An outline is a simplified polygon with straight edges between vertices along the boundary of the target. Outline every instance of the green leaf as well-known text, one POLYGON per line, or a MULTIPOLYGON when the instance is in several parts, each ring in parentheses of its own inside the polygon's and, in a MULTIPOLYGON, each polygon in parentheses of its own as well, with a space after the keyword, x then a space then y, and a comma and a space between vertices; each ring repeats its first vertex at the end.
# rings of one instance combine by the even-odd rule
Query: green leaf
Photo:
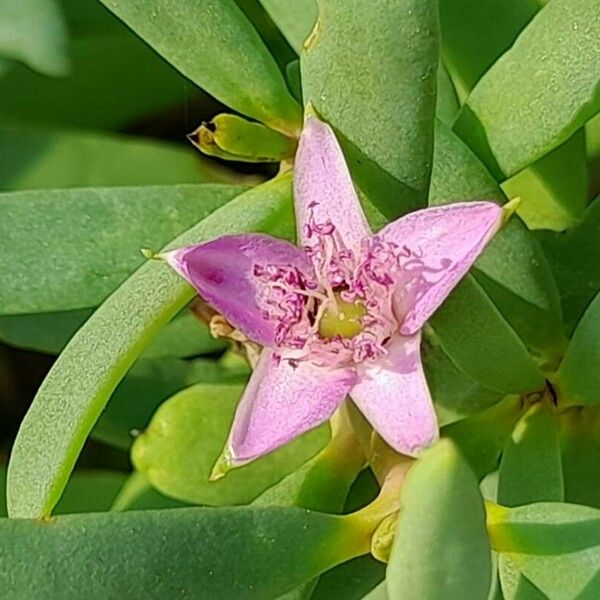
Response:
POLYGON ((597 545, 600 538, 600 510, 592 507, 558 502, 541 502, 513 508, 495 507, 489 523, 490 535, 495 549, 501 552, 525 554, 559 554, 575 552, 585 548, 597 545))
POLYGON ((244 189, 240 186, 201 184, 194 185, 123 188, 104 188, 19 192, 0 194, 0 210, 3 216, 0 226, 0 237, 4 242, 0 260, 3 282, 0 292, 0 314, 47 312, 96 306, 145 261, 140 252, 141 247, 159 248, 180 233, 224 204, 244 189), (23 235, 22 223, 28 223, 27 235, 23 235))
POLYGON ((486 600, 491 580, 491 554, 485 526, 485 511, 477 480, 454 444, 448 440, 442 440, 433 448, 427 451, 409 471, 401 493, 401 511, 387 571, 387 587, 391 598, 427 600, 434 599, 463 599, 466 589, 473 600, 486 600))
POLYGON ((254 505, 297 506, 328 512, 341 512, 344 508, 350 489, 365 463, 364 454, 346 413, 346 406, 334 416, 330 422, 332 429, 331 439, 314 457, 269 488, 254 501, 254 505))
POLYGON ((33 69, 48 76, 66 76, 69 71, 69 60, 67 52, 67 29, 58 3, 53 0, 4 0, 0 6, 0 56, 24 62, 33 69))
POLYGON ((586 147, 588 171, 590 179, 590 195, 595 196, 600 193, 600 112, 596 116, 586 123, 585 130, 586 147))
POLYGON ((539 238, 549 263, 552 267, 560 293, 567 332, 571 333, 588 305, 600 289, 600 248, 596 241, 600 235, 600 200, 596 199, 588 208, 580 225, 561 235, 552 233, 540 233, 539 238))
POLYGON ((575 330, 563 361, 555 378, 556 384, 561 405, 577 405, 581 404, 594 405, 600 404, 600 371, 597 367, 600 360, 600 294, 598 294, 590 304, 577 326, 575 330))
POLYGON ((322 117, 333 125, 350 143, 392 177, 418 192, 417 202, 424 200, 430 177, 433 145, 433 132, 436 96, 435 91, 438 62, 438 32, 437 3, 432 0, 409 0, 399 3, 365 3, 360 0, 318 0, 318 20, 301 54, 301 63, 305 100, 311 102, 322 117))
POLYGON ((153 488, 145 475, 134 471, 127 479, 120 489, 118 494, 114 499, 110 511, 121 512, 131 510, 143 510, 173 508, 178 508, 186 506, 184 503, 166 497, 153 488))
POLYGON ((162 185, 180 183, 196 183, 226 181, 228 177, 227 171, 209 163, 194 150, 173 144, 126 136, 60 129, 37 128, 8 125, 0 127, 0 190, 49 189, 58 188, 142 185, 162 185))
MULTIPOLYGON (((49 514, 59 498, 83 444, 87 436, 116 386, 136 359, 159 331, 193 296, 193 290, 166 265, 156 261, 149 261, 122 285, 94 314, 67 346, 44 382, 23 421, 12 451, 8 475, 8 504, 10 514, 17 517, 38 517, 49 514)), ((246 192, 181 235, 169 247, 183 246, 228 233, 256 230, 269 231, 282 237, 293 235, 294 229, 291 208, 291 178, 286 175, 246 192)))
POLYGON ((388 600, 389 598, 387 590, 386 582, 384 581, 377 585, 373 590, 363 597, 363 600, 388 600))
POLYGON ((514 44, 481 78, 471 93, 457 123, 457 130, 474 146, 479 145, 471 129, 474 118, 484 128, 487 143, 502 171, 509 176, 530 165, 566 140, 599 110, 600 104, 599 72, 600 50, 597 40, 600 35, 600 16, 596 0, 557 0, 546 5, 520 35, 514 44))
MULTIPOLYGON (((115 19, 119 27, 101 35, 92 35, 71 40, 72 70, 68 79, 55 80, 39 75, 23 65, 15 64, 0 82, 0 113, 3 119, 18 122, 61 125, 69 127, 102 128, 120 129, 151 114, 163 113, 194 99, 193 87, 124 26, 115 19)), ((185 117, 183 109, 177 115, 177 123, 169 125, 169 134, 185 117)), ((86 8, 92 15, 96 15, 94 2, 86 2, 86 8)), ((101 14, 107 12, 97 3, 101 14)), ((186 127, 192 128, 192 123, 186 123, 186 127)))
POLYGON ((436 112, 436 117, 447 126, 450 127, 459 113, 460 106, 455 89, 449 74, 445 66, 440 62, 437 73, 437 89, 436 112))
POLYGON ((600 579, 597 574, 600 557, 600 510, 578 505, 555 503, 538 503, 511 509, 495 509, 490 522, 490 533, 493 547, 498 550, 538 588, 550 598, 560 600, 596 598, 600 589, 600 579))
POLYGON ((585 138, 583 130, 579 130, 569 140, 522 171, 502 183, 503 190, 510 197, 519 197, 521 201, 517 212, 530 229, 546 229, 561 231, 573 226, 581 220, 587 203, 588 181, 585 160, 585 138))
POLYGON ((247 18, 252 24, 262 39, 283 73, 287 64, 296 57, 296 54, 287 41, 282 33, 277 27, 263 7, 259 0, 233 0, 243 12, 247 18))
POLYGON ((289 2, 289 0, 260 0, 261 4, 297 53, 300 54, 304 41, 308 36, 315 23, 317 16, 317 5, 316 0, 294 0, 294 2, 289 2))
POLYGON ((344 563, 325 573, 320 577, 319 582, 310 598, 314 600, 331 600, 335 598, 346 600, 359 600, 377 586, 385 578, 385 565, 370 556, 363 556, 344 563))
POLYGON ((540 8, 537 0, 440 0, 440 17, 442 33, 442 52, 445 63, 449 69, 460 96, 464 99, 480 78, 512 44, 519 33, 540 8))
POLYGON ((531 406, 518 422, 504 450, 499 470, 498 503, 507 506, 514 506, 544 501, 562 501, 564 497, 563 477, 558 432, 558 425, 554 407, 548 398, 531 406))
POLYGON ((75 472, 71 478, 63 496, 56 507, 56 514, 66 514, 108 511, 127 478, 127 474, 121 472, 97 470, 82 470, 75 472))
POLYGON ((441 429, 441 435, 453 441, 458 447, 479 479, 496 470, 502 452, 511 433, 522 411, 521 402, 518 397, 510 396, 501 402, 468 418, 451 424, 441 429))
POLYGON ((7 60, 1 57, 0 58, 0 79, 9 71, 12 65, 12 61, 7 60))
POLYGON ((490 390, 503 393, 529 392, 543 387, 544 379, 524 345, 473 277, 466 277, 456 288, 432 318, 429 323, 441 348, 458 367, 477 382, 490 390))
MULTIPOLYGON (((557 420, 554 407, 548 398, 529 407, 516 425, 502 455, 499 473, 497 501, 505 506, 515 506, 544 501, 562 501, 564 497, 564 489, 557 420)), ((516 599, 540 596, 535 587, 508 556, 501 555, 500 560, 500 571, 502 587, 506 594, 516 599)))
MULTIPOLYGON (((561 329, 561 313, 558 293, 550 267, 536 241, 519 220, 513 217, 496 235, 477 262, 473 272, 478 282, 529 349, 537 355, 541 364, 556 365, 563 350, 565 341, 561 329)), ((495 181, 479 160, 454 133, 438 121, 436 127, 434 162, 429 198, 430 205, 474 199, 488 199, 503 202, 504 196, 495 181)))
POLYGON ((151 358, 170 356, 182 358, 192 357, 217 352, 226 349, 229 343, 223 339, 215 339, 210 332, 209 328, 188 310, 186 310, 177 316, 159 332, 144 352, 142 357, 151 358))
POLYGON ((243 383, 247 378, 247 369, 229 369, 214 361, 203 359, 185 361, 170 357, 163 357, 156 359, 143 359, 138 360, 116 389, 107 406, 101 415, 92 432, 94 438, 116 447, 128 450, 133 441, 133 436, 148 425, 152 416, 158 407, 173 394, 197 382, 210 383, 243 383))
POLYGON ((0 523, 0 548, 4 567, 0 576, 0 586, 16 598, 59 597, 65 600, 80 598, 82 588, 91 598, 130 597, 171 598, 175 597, 258 600, 274 597, 312 579, 320 573, 367 550, 360 530, 344 518, 292 508, 181 508, 177 509, 104 513, 58 517, 50 521, 3 519, 0 523))
POLYGON ((594 600, 600 596, 600 577, 598 573, 598 563, 600 559, 600 551, 598 546, 578 552, 561 555, 538 556, 513 554, 509 556, 528 579, 548 598, 555 600, 594 600))
MULTIPOLYGON (((15 347, 51 354, 59 354, 71 338, 90 316, 93 311, 86 309, 53 313, 44 313, 0 317, 0 340, 15 347)), ((227 348, 227 343, 212 336, 207 326, 186 310, 175 318, 160 331, 142 355, 147 358, 154 358, 168 356, 183 358, 207 354, 227 348)))
POLYGON ((598 467, 600 463, 600 407, 587 407, 583 408, 572 408, 559 414, 565 499, 567 502, 587 505, 600 508, 600 471, 598 467))
POLYGON ((43 313, 27 315, 5 316, 0 317, 0 339, 5 343, 18 348, 52 354, 59 354, 69 340, 90 316, 93 311, 86 309, 53 313, 43 313))
POLYGON ((485 199, 505 202, 505 197, 497 183, 480 160, 445 123, 437 118, 435 126, 435 131, 433 163, 429 193, 429 205, 438 206, 452 202, 476 199, 485 199))
POLYGON ((273 453, 227 474, 222 480, 209 482, 210 473, 226 442, 235 411, 243 389, 241 385, 212 385, 200 384, 189 388, 177 394, 164 403, 153 417, 146 431, 137 438, 132 449, 132 461, 139 471, 146 474, 153 486, 166 495, 194 504, 213 505, 247 504, 286 475, 298 468, 323 447, 328 439, 328 427, 322 427, 310 432, 273 453))
MULTIPOLYGON (((122 472, 94 469, 82 469, 74 472, 56 509, 57 514, 66 514, 84 512, 93 512, 108 511, 123 484, 127 478, 127 474, 122 472)), ((0 517, 6 517, 6 466, 0 465, 0 517)))
POLYGON ((299 59, 294 59, 286 65, 286 78, 291 91, 296 99, 300 102, 302 101, 302 87, 300 67, 300 63, 299 59))
POLYGON ((500 556, 498 565, 501 582, 502 597, 506 600, 547 600, 547 596, 542 593, 529 579, 522 574, 511 559, 506 555, 500 556))
POLYGON ((238 111, 265 123, 280 131, 295 134, 300 126, 300 110, 287 88, 283 76, 257 32, 233 0, 209 0, 182 3, 177 0, 148 0, 142 5, 134 0, 100 1, 185 76, 225 104, 238 111))
POLYGON ((426 377, 433 400, 439 424, 445 425, 482 410, 491 405, 496 403, 502 398, 502 394, 487 389, 456 367, 456 366, 440 347, 429 343, 426 334, 421 346, 421 351, 426 377))
POLYGON ((337 131, 337 137, 342 148, 367 219, 372 230, 377 231, 404 213, 419 207, 419 203, 417 195, 413 189, 399 181, 383 169, 345 138, 337 131))

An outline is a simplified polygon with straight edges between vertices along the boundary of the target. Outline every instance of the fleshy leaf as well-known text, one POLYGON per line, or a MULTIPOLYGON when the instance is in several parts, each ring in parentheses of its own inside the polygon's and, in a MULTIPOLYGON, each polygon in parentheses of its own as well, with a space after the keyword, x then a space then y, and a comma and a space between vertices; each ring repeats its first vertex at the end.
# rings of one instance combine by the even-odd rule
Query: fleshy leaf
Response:
MULTIPOLYGON (((558 292, 550 268, 536 240, 519 219, 513 216, 494 237, 475 264, 473 275, 504 317, 530 350, 541 357, 543 362, 555 367, 564 349, 565 341, 561 328, 561 315, 558 292)), ((496 182, 475 154, 451 131, 438 121, 436 127, 434 162, 429 198, 430 204, 438 205, 462 199, 488 198, 501 203, 506 200, 496 182)), ((466 312, 461 318, 466 324, 468 316, 466 312)))
POLYGON ((558 503, 536 503, 512 509, 497 508, 488 513, 488 527, 493 548, 502 553, 501 558, 505 557, 546 596, 558 600, 570 600, 574 598, 596 598, 600 590, 600 578, 598 574, 598 566, 600 559, 600 510, 589 507, 558 503))
POLYGON ((463 600, 467 588, 470 598, 484 600, 490 587, 491 577, 491 554, 485 526, 485 511, 477 480, 455 445, 450 440, 443 440, 426 452, 409 472, 401 492, 401 509, 394 543, 387 571, 387 586, 390 598, 401 598, 405 600, 463 600))
POLYGON ((520 203, 517 212, 530 229, 543 229, 561 231, 574 226, 582 219, 588 199, 588 179, 585 161, 585 138, 583 130, 579 130, 567 141, 528 167, 502 183, 502 188, 509 198, 520 197, 520 203))
POLYGON ((115 390, 91 433, 92 437, 114 447, 128 451, 134 439, 134 435, 147 425, 152 415, 161 404, 174 393, 196 383, 215 384, 244 383, 248 375, 248 369, 241 359, 242 364, 238 367, 227 368, 219 361, 204 359, 184 360, 165 356, 157 358, 140 358, 133 366, 115 390))
POLYGON ((517 396, 510 396, 497 404, 468 418, 455 422, 441 429, 441 435, 450 439, 457 445, 463 455, 467 460, 478 478, 482 479, 485 475, 496 470, 503 450, 522 412, 521 401, 517 396))
POLYGON ((66 600, 79 600, 83 586, 89 598, 140 597, 166 598, 183 597, 195 598, 261 600, 273 598, 313 579, 321 573, 367 550, 362 530, 345 518, 294 508, 270 507, 194 508, 161 509, 62 516, 45 523, 35 519, 0 519, 0 549, 6 569, 0 573, 0 586, 16 598, 60 598, 66 600))
POLYGON ((326 444, 328 437, 328 427, 324 426, 286 445, 281 449, 242 468, 233 471, 220 481, 209 482, 211 470, 226 441, 235 410, 243 390, 243 385, 199 384, 186 389, 171 397, 160 406, 144 432, 138 436, 132 448, 132 460, 138 470, 146 475, 153 486, 167 496, 195 504, 213 505, 246 504, 311 458, 326 444))
POLYGON ((60 5, 52 0, 4 0, 0 8, 0 57, 22 61, 35 70, 43 74, 51 76, 64 76, 69 73, 70 63, 67 51, 67 41, 68 37, 67 28, 62 13, 60 5))
POLYGON ((598 294, 588 307, 576 328, 562 363, 556 376, 556 382, 561 403, 568 405, 575 405, 579 404, 594 405, 600 404, 600 371, 597 367, 600 359, 600 294, 598 294))
MULTIPOLYGON (((139 355, 163 326, 194 297, 193 289, 164 264, 152 260, 143 266, 104 303, 70 342, 54 365, 25 416, 13 447, 8 470, 7 492, 9 511, 13 516, 37 518, 49 514, 59 498, 87 436, 116 386, 139 355), (44 439, 44 446, 39 445, 39 439, 44 439)), ((243 194, 175 240, 166 250, 238 231, 270 230, 281 237, 293 236, 290 176, 283 176, 243 194)))
POLYGON ((473 277, 467 276, 433 316, 429 323, 437 342, 456 365, 476 381, 491 390, 503 393, 514 393, 534 391, 543 387, 544 378, 526 347, 503 317, 482 288, 473 277))
POLYGON ((493 156, 489 165, 492 169, 494 158, 504 173, 510 176, 532 163, 565 141, 599 110, 600 103, 598 63, 600 59, 600 50, 596 41, 600 33, 600 19, 596 0, 560 0, 548 3, 532 20, 509 50, 484 74, 471 93, 455 127, 463 139, 467 139, 473 148, 478 147, 480 156, 486 156, 486 146, 482 147, 477 130, 485 129, 485 139, 493 156))
POLYGON ((0 237, 3 241, 0 262, 2 285, 0 289, 0 314, 21 314, 58 311, 97 306, 145 261, 139 249, 148 245, 156 250, 243 191, 245 187, 217 184, 196 185, 120 187, 44 190, 0 194, 0 237), (24 236, 21 231, 22 222, 27 222, 31 235, 24 236))
POLYGON ((442 55, 445 63, 449 69, 462 101, 466 96, 481 77, 512 44, 517 36, 540 8, 538 0, 497 0, 490 2, 475 0, 440 0, 440 17, 442 32, 442 55))
POLYGON ((193 149, 170 143, 138 137, 58 128, 11 125, 0 125, 0 190, 5 191, 83 187, 160 185, 190 183, 230 182, 240 181, 239 176, 202 158, 193 149))
POLYGON ((498 502, 506 507, 545 501, 560 501, 564 499, 562 467, 558 435, 558 427, 554 408, 548 398, 535 404, 521 417, 505 447, 499 469, 498 502))
POLYGON ((270 125, 275 129, 289 133, 296 133, 300 124, 300 108, 290 94, 280 71, 258 33, 233 0, 207 0, 182 4, 177 0, 146 0, 143 6, 134 0, 121 0, 117 3, 107 0, 100 1, 112 11, 185 76, 225 104, 242 113, 270 125))
POLYGON ((600 471, 597 467, 600 463, 600 407, 574 407, 559 414, 565 500, 570 503, 583 504, 600 508, 600 471))
POLYGON ((438 17, 437 2, 430 0, 406 0, 402 2, 366 3, 362 0, 319 0, 317 21, 301 52, 301 67, 305 101, 310 101, 323 118, 370 161, 375 163, 392 178, 408 187, 403 197, 397 197, 397 216, 410 207, 423 206, 430 175, 436 98, 435 87, 438 64, 438 17))
POLYGON ((294 0, 293 3, 288 0, 260 0, 260 2, 286 38, 295 51, 299 54, 305 41, 314 25, 317 15, 317 5, 316 0, 294 0))

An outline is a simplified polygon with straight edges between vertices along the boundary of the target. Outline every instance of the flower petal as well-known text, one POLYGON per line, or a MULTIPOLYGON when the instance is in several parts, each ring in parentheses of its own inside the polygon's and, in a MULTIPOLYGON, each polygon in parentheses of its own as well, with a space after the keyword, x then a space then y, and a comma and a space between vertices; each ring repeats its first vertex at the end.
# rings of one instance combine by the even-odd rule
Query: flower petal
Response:
POLYGON ((307 361, 300 361, 295 368, 286 359, 279 360, 273 350, 264 349, 236 412, 228 444, 229 461, 234 464, 250 461, 273 450, 326 421, 343 400, 356 380, 356 374, 354 368, 329 369, 317 366, 307 361))
POLYGON ((402 335, 411 335, 417 332, 440 305, 459 281, 467 272, 502 223, 503 209, 494 203, 482 201, 450 204, 442 207, 429 208, 411 213, 386 226, 379 234, 384 240, 398 244, 405 252, 401 260, 403 270, 394 295, 394 312, 401 325, 402 335))
POLYGON ((416 455, 420 450, 436 441, 438 436, 437 421, 429 391, 422 367, 420 355, 420 333, 408 338, 397 335, 387 344, 388 355, 377 361, 362 363, 358 369, 358 382, 349 393, 366 418, 387 443, 399 452, 412 456, 416 455))
POLYGON ((291 243, 264 235, 256 234, 241 234, 221 237, 205 243, 182 248, 162 255, 175 270, 192 284, 204 300, 226 317, 229 322, 254 341, 267 346, 274 344, 276 323, 266 318, 257 301, 266 284, 254 277, 254 265, 287 265, 295 267, 310 274, 312 267, 305 253, 291 243))
POLYGON ((361 240, 370 235, 370 230, 355 190, 343 153, 331 128, 326 124, 313 117, 309 117, 306 121, 300 140, 295 162, 294 189, 298 239, 302 245, 310 245, 309 233, 310 223, 325 224, 329 221, 334 225, 345 246, 351 249, 360 247, 361 240))

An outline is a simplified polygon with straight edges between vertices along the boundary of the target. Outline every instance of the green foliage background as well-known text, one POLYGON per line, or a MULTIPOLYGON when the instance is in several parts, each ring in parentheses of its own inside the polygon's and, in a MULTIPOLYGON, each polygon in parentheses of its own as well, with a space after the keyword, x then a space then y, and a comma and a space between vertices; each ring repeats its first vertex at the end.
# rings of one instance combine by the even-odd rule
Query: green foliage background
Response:
POLYGON ((443 599, 572 600, 600 598, 600 298, 600 5, 594 0, 0 0, 0 435, 6 502, 0 522, 0 587, 7 598, 131 598, 443 599), (259 231, 293 240, 292 197, 293 155, 305 105, 309 105, 336 130, 371 225, 376 229, 413 209, 455 201, 522 199, 517 212, 426 327, 422 353, 441 428, 441 441, 416 461, 399 487, 369 430, 349 411, 354 430, 324 426, 216 483, 208 483, 209 470, 221 449, 250 368, 194 315, 193 290, 161 263, 144 260, 139 248, 172 248, 229 233, 259 231))

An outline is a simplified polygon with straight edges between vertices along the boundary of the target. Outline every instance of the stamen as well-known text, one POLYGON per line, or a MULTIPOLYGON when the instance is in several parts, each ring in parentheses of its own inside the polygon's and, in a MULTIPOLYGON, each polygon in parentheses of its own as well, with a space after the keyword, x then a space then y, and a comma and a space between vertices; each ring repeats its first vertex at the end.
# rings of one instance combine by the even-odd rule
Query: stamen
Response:
POLYGON ((336 366, 377 359, 387 353, 385 346, 398 326, 392 307, 392 295, 399 280, 403 280, 408 294, 419 293, 424 274, 430 270, 422 263, 420 252, 384 240, 376 236, 364 240, 358 253, 346 248, 334 224, 330 220, 320 224, 314 220, 314 202, 304 232, 309 244, 304 248, 314 268, 310 276, 289 265, 255 265, 253 273, 263 284, 263 294, 259 301, 265 317, 275 322, 276 343, 282 350, 283 355, 280 360, 294 361, 309 360, 325 366, 336 366))

